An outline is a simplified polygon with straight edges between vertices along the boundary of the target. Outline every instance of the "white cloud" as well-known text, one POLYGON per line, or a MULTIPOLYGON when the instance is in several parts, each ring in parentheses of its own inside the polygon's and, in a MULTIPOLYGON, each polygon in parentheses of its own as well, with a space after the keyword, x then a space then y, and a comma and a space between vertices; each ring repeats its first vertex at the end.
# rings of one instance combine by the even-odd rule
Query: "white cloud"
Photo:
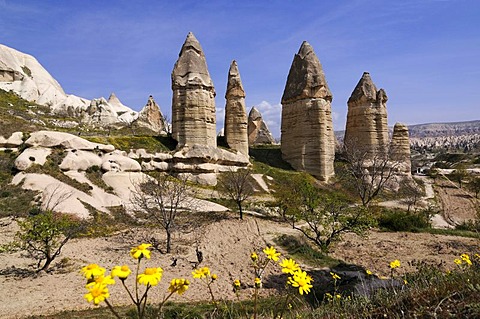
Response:
MULTIPOLYGON (((267 101, 263 101, 255 106, 259 110, 262 115, 263 120, 265 121, 268 127, 274 138, 280 138, 281 115, 282 107, 280 103, 276 104, 272 104, 267 101)), ((251 107, 249 110, 250 111, 251 107)))

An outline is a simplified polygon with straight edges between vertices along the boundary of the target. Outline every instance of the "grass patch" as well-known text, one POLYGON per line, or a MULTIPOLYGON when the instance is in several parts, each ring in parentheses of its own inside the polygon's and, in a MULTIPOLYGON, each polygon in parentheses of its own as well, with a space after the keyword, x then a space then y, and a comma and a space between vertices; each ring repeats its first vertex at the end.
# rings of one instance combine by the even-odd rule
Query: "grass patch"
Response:
POLYGON ((292 257, 293 259, 301 261, 306 264, 313 267, 327 267, 332 268, 341 264, 341 261, 330 257, 324 254, 318 250, 312 247, 309 243, 294 236, 290 235, 282 234, 274 239, 274 243, 280 246, 287 251, 288 255, 292 257))
POLYGON ((95 185, 104 190, 105 192, 114 194, 114 188, 110 186, 105 183, 102 178, 103 174, 100 167, 95 165, 96 166, 89 167, 85 172, 86 177, 88 178, 90 182, 95 185))
MULTIPOLYGON (((283 160, 282 157, 280 147, 279 145, 272 145, 270 146, 261 146, 253 147, 249 148, 249 154, 254 161, 257 162, 262 163, 270 167, 279 169, 288 170, 293 170, 290 164, 283 160)), ((257 167, 261 168, 262 166, 257 167)), ((254 167, 255 170, 255 164, 254 167)))
POLYGON ((159 152, 166 152, 174 150, 176 146, 176 142, 170 137, 158 136, 132 136, 127 135, 125 136, 85 136, 84 138, 92 142, 104 144, 111 144, 117 149, 128 152, 132 149, 144 149, 148 152, 152 153, 159 152))

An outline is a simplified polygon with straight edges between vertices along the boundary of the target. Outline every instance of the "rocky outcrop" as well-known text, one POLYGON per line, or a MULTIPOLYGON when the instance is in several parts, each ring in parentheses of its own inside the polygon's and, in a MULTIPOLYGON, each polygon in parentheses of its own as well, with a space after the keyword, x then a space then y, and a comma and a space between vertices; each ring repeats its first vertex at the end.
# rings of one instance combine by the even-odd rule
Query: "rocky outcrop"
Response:
POLYGON ((178 147, 182 147, 188 145, 198 144, 216 147, 216 128, 215 91, 214 86, 209 74, 204 53, 200 44, 191 31, 187 36, 183 45, 171 75, 173 95, 172 100, 172 136, 178 143, 178 147))
POLYGON ((165 119, 161 111, 159 105, 155 101, 151 95, 150 95, 146 105, 143 109, 139 112, 138 117, 132 124, 136 127, 143 127, 160 134, 166 134, 168 130, 168 124, 165 119))
POLYGON ((264 120, 263 119, 261 114, 257 108, 253 107, 252 108, 249 113, 248 120, 248 144, 251 146, 255 145, 270 144, 275 144, 275 141, 264 120))
POLYGON ((379 154, 386 154, 389 142, 388 133, 386 103, 388 99, 384 89, 377 90, 368 72, 364 73, 351 95, 348 101, 348 110, 345 134, 344 142, 347 148, 355 147, 357 151, 366 152, 372 155, 379 154))
POLYGON ((406 125, 400 123, 396 123, 394 127, 391 143, 391 148, 390 150, 391 154, 390 158, 394 163, 398 163, 398 171, 405 175, 411 175, 411 157, 410 146, 409 131, 406 125))
POLYGON ((305 171, 325 181, 334 176, 334 170, 335 140, 332 121, 331 108, 332 95, 329 88, 320 62, 310 44, 303 42, 292 63, 282 99, 281 149, 283 159, 297 170, 305 171))
POLYGON ((245 102, 245 94, 238 69, 235 59, 230 66, 228 77, 227 90, 225 96, 226 100, 225 113, 225 125, 224 132, 225 140, 229 147, 242 153, 243 154, 248 156, 248 123, 245 102))
POLYGON ((132 110, 123 104, 113 92, 107 101, 104 97, 91 100, 90 104, 83 113, 82 122, 96 126, 106 126, 114 124, 127 124, 132 122, 138 115, 138 113, 132 110))
POLYGON ((29 147, 63 148, 66 149, 87 150, 92 151, 97 150, 105 152, 111 152, 115 150, 114 146, 91 142, 77 136, 68 133, 52 131, 39 131, 31 133, 29 138, 25 141, 25 145, 29 147))

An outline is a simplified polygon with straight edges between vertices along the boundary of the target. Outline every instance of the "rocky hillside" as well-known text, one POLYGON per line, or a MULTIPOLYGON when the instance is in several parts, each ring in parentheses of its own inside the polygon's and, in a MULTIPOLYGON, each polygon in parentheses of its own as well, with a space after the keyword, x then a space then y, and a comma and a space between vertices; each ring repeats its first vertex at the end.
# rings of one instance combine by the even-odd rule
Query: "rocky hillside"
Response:
POLYGON ((440 123, 434 123, 411 125, 408 126, 410 134, 410 137, 414 138, 435 137, 458 136, 480 134, 480 120, 475 120, 473 121, 462 122, 440 123))

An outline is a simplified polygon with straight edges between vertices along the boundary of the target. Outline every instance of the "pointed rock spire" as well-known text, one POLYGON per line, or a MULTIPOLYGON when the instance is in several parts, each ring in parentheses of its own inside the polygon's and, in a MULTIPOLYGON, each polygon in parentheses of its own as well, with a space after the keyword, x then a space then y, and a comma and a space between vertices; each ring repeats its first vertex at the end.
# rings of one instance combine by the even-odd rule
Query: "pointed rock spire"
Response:
POLYGON ((116 95, 114 94, 116 93, 112 92, 109 97, 107 102, 110 104, 117 105, 123 105, 116 95))
POLYGON ((146 105, 144 107, 138 114, 138 118, 134 121, 134 125, 140 127, 144 127, 158 133, 166 133, 168 128, 168 124, 165 119, 161 112, 160 107, 155 101, 152 95, 150 95, 146 105))
POLYGON ((388 147, 388 133, 386 104, 388 97, 383 89, 378 90, 372 80, 368 72, 364 72, 360 80, 353 91, 348 101, 348 111, 344 142, 347 148, 355 148, 356 151, 367 152, 372 155, 378 153, 382 153, 386 154, 388 147))
POLYGON ((172 100, 172 136, 178 143, 178 147, 189 145, 198 144, 216 147, 216 136, 215 91, 212 81, 209 74, 204 53, 200 44, 191 31, 187 36, 183 45, 171 75, 173 95, 172 100))
POLYGON ((312 47, 308 42, 304 41, 301 46, 292 63, 285 88, 282 98, 282 104, 285 104, 294 99, 296 100, 304 98, 323 98, 330 101, 332 100, 332 94, 328 86, 322 66, 312 47))
POLYGON ((253 145, 266 144, 275 144, 275 140, 272 135, 262 117, 260 112, 257 108, 253 107, 252 108, 249 113, 248 120, 248 143, 251 147, 253 145))
POLYGON ((298 52, 294 57, 288 76, 282 99, 281 146, 282 156, 294 169, 307 172, 322 180, 326 181, 334 175, 334 164, 335 141, 331 112, 332 94, 328 86, 322 66, 313 49, 309 43, 304 40, 298 52))
POLYGON ((225 126, 224 133, 225 139, 229 147, 242 153, 243 154, 248 156, 248 139, 247 126, 248 124, 245 103, 245 94, 238 69, 238 66, 235 60, 231 63, 228 75, 227 88, 225 96, 226 100, 225 113, 225 126))

